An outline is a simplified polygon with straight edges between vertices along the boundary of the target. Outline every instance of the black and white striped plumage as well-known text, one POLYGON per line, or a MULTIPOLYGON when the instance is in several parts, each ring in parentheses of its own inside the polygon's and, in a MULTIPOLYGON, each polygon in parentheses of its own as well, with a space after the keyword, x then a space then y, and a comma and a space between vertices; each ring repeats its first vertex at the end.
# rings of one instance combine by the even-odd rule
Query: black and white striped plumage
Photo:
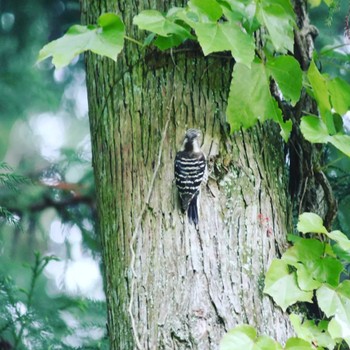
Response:
POLYGON ((187 211, 189 222, 197 225, 199 220, 198 209, 198 199, 200 192, 201 183, 206 175, 206 158, 203 152, 202 152, 198 143, 198 139, 200 135, 200 131, 196 129, 189 129, 186 133, 182 150, 177 153, 175 159, 175 178, 181 202, 182 211, 187 211))

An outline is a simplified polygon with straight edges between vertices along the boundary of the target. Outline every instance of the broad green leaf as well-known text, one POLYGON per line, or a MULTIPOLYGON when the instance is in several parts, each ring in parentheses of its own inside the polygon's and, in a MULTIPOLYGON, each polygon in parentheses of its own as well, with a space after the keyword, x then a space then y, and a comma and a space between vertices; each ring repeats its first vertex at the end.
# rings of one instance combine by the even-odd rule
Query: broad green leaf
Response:
POLYGON ((146 30, 157 34, 163 37, 167 37, 171 35, 175 35, 183 41, 188 38, 192 38, 191 33, 187 29, 173 21, 171 16, 168 18, 158 11, 154 10, 145 10, 140 13, 133 18, 133 23, 139 27, 139 29, 146 30))
POLYGON ((302 339, 296 338, 289 338, 287 341, 284 349, 287 350, 314 350, 314 348, 306 341, 302 339))
POLYGON ((213 52, 230 51, 237 62, 241 63, 249 67, 255 56, 255 45, 252 36, 245 33, 235 24, 228 22, 223 23, 201 23, 194 25, 194 28, 199 42, 202 48, 204 55, 207 55, 213 52))
POLYGON ((311 7, 317 7, 321 4, 321 0, 308 0, 309 4, 310 2, 311 7))
POLYGON ((327 229, 323 226, 323 221, 321 217, 314 213, 311 213, 308 212, 304 213, 299 216, 299 220, 297 226, 298 231, 299 231, 305 234, 306 233, 328 233, 327 229))
POLYGON ((239 350, 244 349, 249 350, 253 349, 254 345, 254 341, 257 335, 255 328, 247 325, 241 325, 231 330, 225 334, 220 343, 220 350, 239 350))
POLYGON ((335 109, 335 111, 342 115, 346 113, 350 108, 350 85, 343 80, 339 78, 336 78, 329 81, 328 82, 328 88, 333 108, 335 109))
POLYGON ((248 128, 254 125, 258 120, 263 121, 271 119, 280 124, 282 130, 281 134, 286 141, 291 130, 291 125, 290 121, 284 123, 281 111, 278 107, 275 99, 271 95, 269 87, 269 76, 262 62, 256 59, 252 64, 250 69, 240 63, 236 63, 233 70, 227 109, 227 116, 233 132, 241 127, 248 128))
POLYGON ((295 23, 294 18, 294 12, 289 0, 262 0, 257 3, 257 17, 260 23, 266 27, 269 33, 273 45, 278 52, 286 53, 288 51, 293 52, 294 38, 293 27, 295 23))
POLYGON ((315 143, 327 143, 329 140, 329 134, 326 126, 322 120, 320 118, 312 116, 304 116, 301 120, 300 128, 304 137, 310 142, 315 143))
POLYGON ((336 343, 332 338, 327 330, 328 321, 320 322, 317 326, 314 320, 306 320, 302 322, 303 317, 295 314, 291 314, 290 319, 294 329, 298 337, 306 341, 310 344, 312 343, 316 343, 320 346, 330 348, 328 349, 333 349, 336 343))
POLYGON ((338 285, 341 272, 343 271, 343 266, 340 261, 332 257, 325 255, 326 244, 314 239, 302 239, 297 242, 282 255, 282 260, 290 265, 294 266, 297 270, 297 283, 300 288, 305 291, 310 291, 319 287, 323 283, 327 283, 334 286, 338 285))
POLYGON ((347 236, 340 231, 338 230, 334 230, 336 231, 330 231, 332 232, 328 233, 328 237, 337 242, 340 247, 344 250, 346 251, 350 251, 350 241, 347 236))
POLYGON ((331 142, 334 146, 345 154, 350 157, 350 136, 342 134, 329 135, 327 128, 324 122, 320 118, 311 116, 304 116, 302 118, 300 127, 303 135, 309 142, 314 143, 324 143, 331 142))
POLYGON ((265 283, 264 293, 269 294, 280 307, 286 312, 287 307, 299 301, 312 302, 312 292, 306 292, 301 290, 297 285, 295 273, 290 273, 288 267, 287 263, 281 260, 274 259, 269 269, 266 274, 265 283))
POLYGON ((324 285, 318 289, 316 293, 318 304, 323 312, 329 317, 337 315, 342 318, 350 318, 350 281, 345 279, 337 288, 326 285, 324 285))
POLYGON ((334 136, 329 136, 328 141, 331 143, 338 149, 342 152, 349 157, 350 157, 350 136, 348 135, 332 135, 334 136))
POLYGON ((281 345, 276 342, 272 339, 270 337, 264 336, 257 337, 257 334, 255 328, 247 325, 241 325, 226 333, 220 343, 220 350, 243 350, 241 349, 250 350, 282 350, 281 345))
POLYGON ((193 10, 194 9, 199 10, 200 13, 205 15, 208 17, 209 21, 213 21, 215 22, 222 16, 223 12, 221 7, 216 0, 192 0, 188 2, 188 4, 189 8, 193 10))
POLYGON ((267 63, 267 67, 270 73, 274 79, 277 83, 283 95, 286 100, 290 100, 292 105, 294 105, 299 101, 302 85, 302 72, 299 64, 296 59, 291 56, 280 56, 270 59, 267 63))
POLYGON ((337 315, 330 321, 329 325, 328 330, 333 339, 339 340, 340 343, 343 338, 347 343, 350 348, 350 319, 349 317, 345 318, 340 317, 337 315))
POLYGON ((311 61, 308 71, 307 76, 312 88, 314 96, 317 102, 321 117, 324 123, 327 127, 328 133, 335 134, 335 128, 331 111, 330 97, 328 91, 327 82, 325 78, 318 70, 314 62, 315 61, 311 61))
POLYGON ((89 50, 97 54, 108 57, 116 61, 118 55, 122 50, 124 42, 125 29, 122 20, 115 14, 109 13, 105 13, 98 18, 98 26, 91 25, 87 26, 77 25, 71 26, 64 36, 45 45, 39 53, 38 62, 39 62, 51 56, 53 57, 52 61, 56 68, 60 68, 68 65, 73 58, 83 52, 89 50))

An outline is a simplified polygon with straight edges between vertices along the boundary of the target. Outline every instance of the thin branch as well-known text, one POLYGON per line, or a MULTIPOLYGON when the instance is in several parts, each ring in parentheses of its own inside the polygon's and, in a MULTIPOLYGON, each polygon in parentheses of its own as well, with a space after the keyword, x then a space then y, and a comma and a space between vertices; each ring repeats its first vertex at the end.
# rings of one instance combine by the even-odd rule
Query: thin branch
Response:
POLYGON ((138 350, 143 350, 140 341, 137 331, 135 320, 132 310, 133 306, 134 296, 135 280, 137 277, 135 270, 135 255, 134 244, 137 237, 137 234, 140 227, 142 218, 150 201, 153 190, 156 177, 161 164, 161 160, 163 149, 163 147, 169 124, 171 117, 171 106, 175 97, 173 95, 169 103, 167 119, 164 128, 159 148, 157 163, 151 180, 148 193, 145 201, 142 206, 140 213, 136 220, 135 227, 129 244, 130 250, 131 255, 130 268, 132 274, 131 278, 130 295, 130 301, 128 310, 131 320, 132 328, 136 345, 138 350))

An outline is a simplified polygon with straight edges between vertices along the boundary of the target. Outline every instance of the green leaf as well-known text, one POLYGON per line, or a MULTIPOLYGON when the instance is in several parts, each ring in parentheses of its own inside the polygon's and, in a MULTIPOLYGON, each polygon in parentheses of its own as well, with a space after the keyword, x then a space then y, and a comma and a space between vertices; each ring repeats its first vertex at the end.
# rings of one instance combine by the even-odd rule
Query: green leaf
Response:
POLYGON ((287 341, 284 349, 287 350, 314 350, 314 348, 306 341, 302 339, 296 338, 289 338, 287 341))
POLYGON ((260 23, 266 27, 269 33, 273 45, 278 52, 285 53, 288 51, 293 52, 294 38, 293 27, 295 23, 294 16, 294 12, 289 0, 262 0, 257 3, 257 17, 260 23))
POLYGON ((146 30, 157 34, 163 37, 167 37, 171 35, 175 35, 183 41, 188 38, 194 38, 191 34, 187 29, 173 21, 172 13, 168 18, 166 17, 158 11, 154 10, 145 10, 140 13, 133 18, 133 23, 139 27, 139 29, 146 30))
POLYGON ((313 9, 313 7, 317 7, 321 4, 321 0, 308 0, 308 1, 313 9))
POLYGON ((89 26, 75 25, 70 28, 64 36, 45 45, 39 53, 38 62, 39 62, 51 56, 54 57, 52 61, 56 68, 60 68, 68 65, 73 58, 83 52, 89 50, 97 54, 108 57, 116 61, 118 55, 122 50, 124 42, 125 29, 122 20, 115 14, 109 13, 105 13, 98 18, 98 26, 90 25, 89 26))
POLYGON ((294 329, 298 337, 308 342, 309 344, 314 343, 318 344, 318 346, 326 347, 332 350, 336 344, 332 338, 327 330, 328 321, 320 322, 317 326, 314 320, 306 320, 302 322, 303 317, 295 314, 291 314, 290 319, 294 329))
POLYGON ((323 221, 321 217, 314 213, 305 212, 299 216, 299 220, 297 226, 298 231, 299 231, 305 234, 306 233, 328 233, 327 229, 323 226, 323 221))
POLYGON ((312 116, 304 116, 301 120, 300 128, 304 137, 310 142, 313 143, 327 143, 329 139, 329 134, 326 126, 320 118, 312 116))
POLYGON ((344 339, 347 343, 350 348, 350 319, 349 317, 345 318, 340 317, 336 315, 330 322, 329 325, 328 330, 333 339, 335 339, 339 341, 340 342, 344 339))
POLYGON ((223 23, 200 23, 193 25, 200 44, 202 48, 204 55, 207 55, 213 52, 227 51, 231 51, 233 56, 237 62, 239 62, 249 67, 255 56, 255 44, 253 38, 249 35, 241 30, 238 25, 227 22, 223 23))
POLYGON ((312 292, 302 291, 297 285, 295 273, 290 273, 288 267, 287 263, 281 260, 274 259, 269 269, 266 274, 265 283, 264 293, 269 294, 280 307, 286 312, 287 307, 299 301, 312 302, 312 292))
POLYGON ((188 4, 189 8, 193 10, 194 9, 207 16, 209 21, 213 21, 216 22, 223 14, 222 8, 221 7, 216 0, 192 0, 188 2, 188 4))
POLYGON ((314 143, 324 143, 331 142, 334 146, 345 154, 350 157, 350 136, 341 134, 329 135, 327 128, 324 122, 320 118, 311 116, 304 116, 302 118, 300 127, 303 135, 309 142, 314 143))
POLYGON ((241 325, 226 333, 220 343, 220 350, 243 350, 241 349, 250 350, 282 350, 281 345, 276 342, 272 339, 270 337, 264 336, 257 337, 257 334, 255 328, 247 325, 241 325))
POLYGON ((268 60, 267 64, 270 74, 274 79, 277 83, 283 95, 286 100, 290 100, 293 106, 299 101, 302 85, 302 72, 299 64, 297 60, 291 56, 280 56, 268 60))
POLYGON ((282 130, 281 133, 284 139, 287 140, 292 126, 290 121, 284 123, 281 111, 278 107, 275 99, 271 95, 269 87, 269 76, 262 62, 256 59, 252 64, 250 69, 240 63, 236 63, 233 70, 227 109, 227 115, 232 131, 239 130, 240 127, 247 128, 252 126, 259 120, 263 122, 268 119, 272 119, 276 122, 280 124, 282 130))
POLYGON ((325 252, 327 244, 315 239, 306 239, 304 238, 295 243, 295 245, 287 250, 282 256, 282 260, 290 265, 294 266, 297 270, 297 279, 298 285, 302 290, 309 291, 318 288, 323 283, 329 283, 330 285, 337 286, 339 282, 340 275, 343 270, 343 266, 339 260, 329 256, 325 256, 325 252))
POLYGON ((342 152, 349 157, 350 157, 350 137, 349 135, 345 135, 337 134, 338 135, 329 136, 328 141, 331 143, 338 149, 342 152))
POLYGON ((337 288, 326 285, 324 285, 318 289, 316 293, 318 304, 327 317, 338 315, 343 318, 350 318, 350 281, 345 279, 337 288))
POLYGON ((328 88, 333 108, 335 109, 335 111, 342 115, 346 113, 350 108, 350 86, 348 83, 343 80, 339 78, 336 78, 329 81, 328 82, 328 88))
POLYGON ((350 251, 350 241, 347 236, 340 231, 338 230, 334 230, 336 231, 330 231, 332 232, 328 233, 328 237, 337 242, 341 249, 342 249, 346 251, 350 251))
POLYGON ((329 132, 333 132, 334 126, 327 125, 327 121, 329 122, 329 116, 326 112, 330 113, 331 109, 330 98, 327 85, 327 81, 318 70, 314 62, 315 61, 311 61, 308 71, 307 76, 310 83, 312 87, 313 93, 318 105, 319 110, 323 121, 327 126, 329 132))

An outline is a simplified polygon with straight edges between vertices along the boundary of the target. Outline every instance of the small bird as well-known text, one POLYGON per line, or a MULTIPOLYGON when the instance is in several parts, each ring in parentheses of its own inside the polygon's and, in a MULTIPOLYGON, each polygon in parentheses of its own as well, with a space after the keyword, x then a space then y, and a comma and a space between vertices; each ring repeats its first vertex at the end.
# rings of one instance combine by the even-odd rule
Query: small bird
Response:
POLYGON ((201 184, 207 173, 207 165, 206 158, 199 145, 199 138, 201 135, 200 131, 196 129, 188 129, 186 132, 182 148, 182 150, 177 153, 175 159, 175 178, 181 202, 181 207, 184 213, 187 211, 189 222, 197 226, 199 221, 198 206, 198 201, 200 193, 201 184))

